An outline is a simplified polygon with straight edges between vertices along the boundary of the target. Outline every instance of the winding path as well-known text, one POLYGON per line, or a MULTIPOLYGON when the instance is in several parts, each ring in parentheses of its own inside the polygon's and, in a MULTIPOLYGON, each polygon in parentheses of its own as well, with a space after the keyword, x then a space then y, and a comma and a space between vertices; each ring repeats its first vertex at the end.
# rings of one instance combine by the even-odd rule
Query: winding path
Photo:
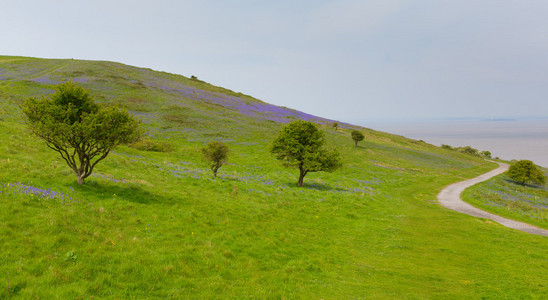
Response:
POLYGON ((465 189, 480 182, 485 181, 504 172, 509 168, 509 164, 499 163, 499 167, 498 168, 489 172, 472 179, 452 184, 443 189, 438 195, 437 198, 441 205, 450 209, 473 216, 492 220, 504 226, 522 231, 533 234, 548 236, 548 230, 542 229, 532 225, 512 220, 483 211, 461 200, 460 195, 465 189))

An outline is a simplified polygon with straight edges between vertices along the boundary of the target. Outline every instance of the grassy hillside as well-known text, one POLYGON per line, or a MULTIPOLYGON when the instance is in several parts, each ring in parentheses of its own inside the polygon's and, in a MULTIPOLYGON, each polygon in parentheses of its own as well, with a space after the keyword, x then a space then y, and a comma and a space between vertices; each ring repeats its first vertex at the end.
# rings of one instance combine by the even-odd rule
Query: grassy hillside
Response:
POLYGON ((548 239, 508 229, 490 222, 449 211, 436 203, 436 194, 447 184, 478 175, 496 167, 492 163, 420 142, 363 128, 366 139, 356 148, 349 135, 353 125, 342 124, 337 132, 330 125, 331 121, 281 107, 270 105, 245 95, 180 76, 108 62, 0 57, 0 275, 0 298, 75 298, 83 296, 122 298, 389 298, 548 298, 548 239), (149 152, 126 146, 117 148, 81 186, 65 163, 41 141, 28 134, 18 105, 27 97, 52 93, 52 85, 72 78, 91 91, 99 103, 123 106, 142 121, 149 139, 172 152, 149 152), (304 188, 296 188, 297 170, 283 168, 267 151, 268 144, 284 123, 295 119, 312 119, 326 131, 327 141, 343 154, 345 166, 335 173, 313 173, 306 176, 304 188), (220 169, 220 178, 214 181, 198 150, 211 140, 224 141, 231 149, 229 164, 220 169))
POLYGON ((462 194, 464 199, 473 205, 500 215, 548 229, 548 189, 546 186, 530 185, 520 185, 511 180, 505 173, 490 180, 474 186, 467 190, 462 194))

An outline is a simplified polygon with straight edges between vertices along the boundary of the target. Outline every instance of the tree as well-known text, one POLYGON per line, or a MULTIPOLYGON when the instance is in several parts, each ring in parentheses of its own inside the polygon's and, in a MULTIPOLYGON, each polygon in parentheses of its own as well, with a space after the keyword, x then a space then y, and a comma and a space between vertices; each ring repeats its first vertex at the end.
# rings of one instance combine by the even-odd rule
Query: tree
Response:
POLYGON ((492 154, 490 153, 492 152, 485 150, 487 151, 482 151, 481 154, 482 157, 489 159, 491 159, 492 154))
POLYGON ((215 141, 216 142, 211 142, 205 147, 201 150, 205 158, 210 164, 210 168, 213 173, 215 179, 219 168, 225 164, 227 160, 229 150, 227 145, 221 142, 215 141))
POLYGON ((546 176, 532 161, 528 160, 520 160, 511 166, 507 172, 508 177, 522 185, 523 185, 527 182, 532 182, 537 184, 542 185, 546 183, 546 176))
POLYGON ((336 132, 338 130, 338 126, 339 126, 338 122, 334 122, 332 125, 332 126, 335 130, 336 132))
POLYGON ((84 179, 91 175, 96 164, 105 158, 113 148, 120 144, 133 142, 138 139, 141 133, 138 122, 127 112, 111 107, 104 107, 94 102, 89 92, 74 82, 67 82, 55 86, 56 92, 49 97, 38 98, 34 97, 26 99, 22 107, 23 112, 26 116, 28 125, 32 133, 43 139, 48 147, 58 152, 75 173, 79 184, 84 184, 84 179))
POLYGON ((322 171, 332 172, 342 166, 340 155, 336 150, 329 150, 324 148, 325 140, 324 133, 317 128, 315 124, 309 121, 298 120, 290 123, 283 128, 275 138, 271 144, 270 151, 286 167, 297 167, 299 170, 299 177, 297 185, 302 188, 304 178, 308 173, 322 171))
POLYGON ((364 139, 364 135, 360 132, 358 130, 354 130, 351 132, 351 136, 355 143, 356 148, 357 146, 359 141, 362 141, 364 139))

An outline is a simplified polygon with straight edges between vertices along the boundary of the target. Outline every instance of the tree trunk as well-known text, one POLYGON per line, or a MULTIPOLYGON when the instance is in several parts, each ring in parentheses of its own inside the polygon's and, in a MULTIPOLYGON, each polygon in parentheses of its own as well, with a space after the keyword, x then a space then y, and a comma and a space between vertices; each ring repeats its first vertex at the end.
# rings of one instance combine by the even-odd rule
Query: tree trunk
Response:
POLYGON ((355 145, 357 148, 358 142, 358 141, 355 141, 355 145))
POLYGON ((299 166, 299 172, 300 170, 298 182, 298 187, 302 187, 305 175, 306 175, 307 171, 304 170, 302 166, 299 166))
POLYGON ((77 177, 77 181, 79 185, 80 183, 80 185, 84 183, 84 174, 78 174, 77 177))
POLYGON ((301 172, 300 171, 298 182, 298 187, 302 187, 304 178, 304 174, 301 172))

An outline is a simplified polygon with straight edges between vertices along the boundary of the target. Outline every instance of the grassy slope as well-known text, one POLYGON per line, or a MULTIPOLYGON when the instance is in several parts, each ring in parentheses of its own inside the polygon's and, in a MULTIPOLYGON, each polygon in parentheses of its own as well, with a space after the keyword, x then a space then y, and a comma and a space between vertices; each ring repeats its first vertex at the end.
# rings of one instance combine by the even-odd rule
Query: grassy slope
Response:
POLYGON ((466 190, 463 197, 466 201, 478 207, 509 218, 525 222, 544 228, 548 229, 548 188, 545 186, 526 185, 522 186, 512 181, 504 173, 486 182, 481 183, 466 190))
POLYGON ((448 211, 435 203, 435 195, 444 185, 491 170, 494 164, 401 137, 365 129, 366 140, 355 148, 349 134, 350 124, 337 132, 324 124, 329 142, 345 155, 345 168, 332 174, 320 173, 307 175, 304 188, 295 188, 297 171, 283 168, 267 152, 267 145, 286 120, 311 117, 305 114, 271 106, 249 97, 180 76, 105 62, 0 57, 0 220, 0 275, 0 298, 16 295, 26 298, 33 296, 71 298, 83 295, 126 297, 353 298, 480 298, 548 297, 548 239, 511 230, 489 222, 448 211), (72 78, 91 90, 99 102, 122 105, 141 118, 152 140, 166 140, 176 149, 170 153, 146 152, 127 147, 119 147, 101 164, 83 186, 77 186, 74 176, 59 157, 25 131, 17 104, 25 97, 51 93, 52 83, 72 78), (220 169, 221 179, 213 181, 197 150, 211 140, 222 140, 231 147, 230 164, 220 169), (18 182, 63 193, 73 199, 44 199, 19 193, 11 186, 18 182))

